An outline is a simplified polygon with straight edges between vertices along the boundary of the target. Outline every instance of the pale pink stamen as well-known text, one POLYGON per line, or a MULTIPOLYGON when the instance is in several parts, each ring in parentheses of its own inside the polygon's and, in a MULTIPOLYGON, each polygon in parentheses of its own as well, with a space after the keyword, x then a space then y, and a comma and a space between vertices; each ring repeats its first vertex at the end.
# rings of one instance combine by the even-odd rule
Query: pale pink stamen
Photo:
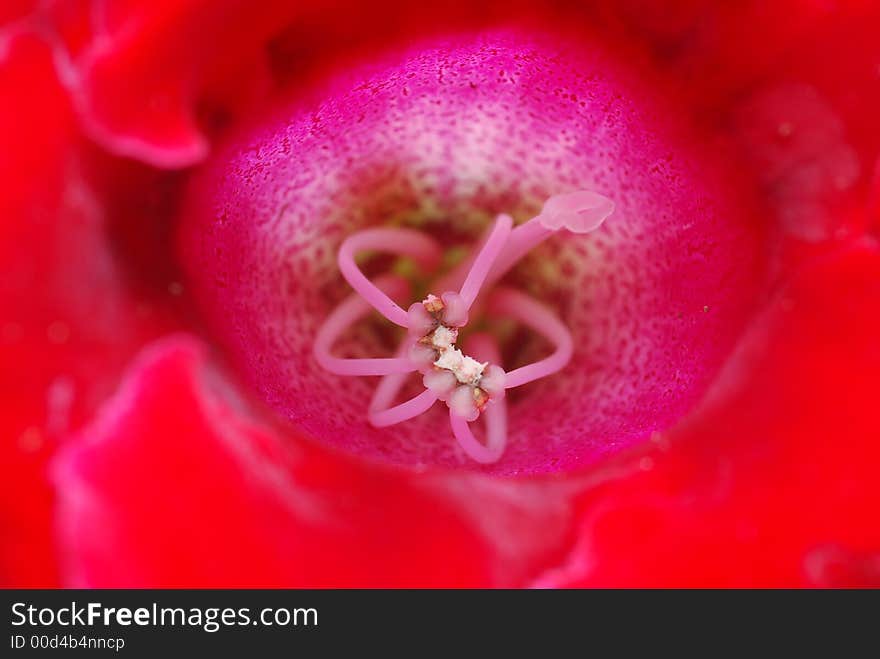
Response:
POLYGON ((491 363, 485 370, 480 380, 480 387, 493 399, 497 400, 506 397, 506 372, 496 363, 491 363))
MULTIPOLYGON (((371 308, 363 298, 356 294, 347 298, 335 309, 318 330, 313 349, 316 360, 323 368, 338 375, 365 376, 386 375, 396 373, 409 373, 415 371, 416 367, 408 357, 384 358, 338 358, 331 354, 333 346, 344 331, 353 325, 369 312, 371 308)), ((406 281, 399 277, 388 276, 377 279, 375 287, 385 294, 397 296, 406 291, 409 287, 406 281)))
POLYGON ((442 255, 441 247, 437 242, 428 236, 417 231, 403 228, 393 229, 376 228, 355 233, 345 240, 340 248, 337 260, 342 275, 360 296, 390 321, 406 329, 409 325, 407 313, 369 280, 356 265, 355 256, 357 252, 369 249, 404 254, 412 257, 424 267, 430 269, 438 263, 442 255))
POLYGON ((435 393, 429 390, 425 391, 409 400, 396 406, 387 409, 375 410, 370 410, 368 414, 369 422, 375 427, 384 427, 396 424, 415 417, 427 411, 438 399, 435 393))
POLYGON ((464 419, 469 422, 475 421, 479 416, 480 412, 474 398, 474 387, 466 385, 462 385, 455 388, 450 395, 448 405, 451 414, 464 419))
POLYGON ((436 352, 430 347, 422 344, 416 343, 410 345, 407 351, 408 357, 418 371, 423 372, 431 367, 436 358, 436 352))
MULTIPOLYGON (((395 373, 382 376, 375 390, 369 405, 369 410, 383 410, 391 407, 410 374, 402 373, 395 373)), ((398 347, 396 354, 397 357, 406 356, 412 347, 411 343, 405 340, 398 347)))
MULTIPOLYGON (((463 326, 467 321, 467 308, 476 298, 488 272, 511 232, 512 222, 510 216, 502 215, 497 218, 495 227, 475 260, 462 288, 462 292, 467 292, 467 299, 460 293, 445 293, 442 299, 446 307, 443 315, 444 321, 453 326, 463 326)), ((427 388, 425 392, 399 405, 386 409, 370 409, 368 421, 377 428, 395 424, 421 414, 442 397, 450 400, 450 406, 456 408, 459 413, 470 418, 476 418, 479 412, 474 404, 468 405, 462 387, 454 388, 455 383, 444 377, 433 377, 428 373, 428 380, 423 382, 427 388)), ((412 306, 406 313, 394 304, 406 317, 419 327, 428 327, 427 317, 412 306)), ((410 349, 412 370, 421 365, 424 356, 413 355, 413 350, 424 353, 425 349, 417 344, 410 349)), ((356 234, 343 243, 343 247, 350 244, 355 246, 350 253, 368 241, 351 239, 362 235, 356 234)), ((354 270, 370 285, 368 289, 376 289, 354 265, 354 270)), ((385 375, 403 372, 389 370, 385 375)), ((340 249, 340 263, 344 260, 340 249)))
POLYGON ((450 407, 449 413, 450 423, 454 435, 463 451, 472 459, 481 464, 490 464, 498 461, 506 448, 507 438, 507 412, 498 406, 505 404, 501 402, 487 408, 484 414, 487 430, 487 441, 486 445, 481 444, 474 435, 470 427, 468 420, 458 414, 450 407))
POLYGON ((426 388, 434 392, 440 401, 446 401, 453 392, 457 385, 457 381, 454 374, 446 370, 433 369, 423 376, 423 383, 426 388))
POLYGON ((445 325, 458 328, 463 327, 467 324, 469 317, 469 306, 459 293, 450 291, 443 294, 441 298, 445 306, 442 316, 445 325))
MULTIPOLYGON (((387 427, 418 416, 428 410, 437 400, 436 394, 428 390, 396 406, 391 405, 397 397, 409 374, 397 372, 385 375, 380 381, 369 404, 368 421, 375 427, 387 427)), ((398 348, 395 357, 400 358, 411 353, 413 346, 411 341, 404 340, 398 348)))
POLYGON ((505 379, 505 388, 510 389, 550 375, 559 371, 570 361, 573 353, 573 341, 569 330, 545 307, 528 296, 516 290, 507 288, 498 288, 489 302, 489 311, 514 318, 548 339, 555 347, 554 352, 546 358, 508 372, 505 379))
MULTIPOLYGON (((457 441, 464 452, 472 459, 481 464, 491 464, 498 461, 506 448, 507 438, 507 416, 506 401, 502 398, 492 398, 483 413, 487 437, 485 445, 479 442, 474 435, 467 420, 450 409, 450 424, 457 441)), ((495 363, 499 362, 501 358, 496 341, 490 335, 481 333, 472 336, 468 342, 468 352, 475 355, 478 359, 495 363)))
POLYGON ((417 302, 411 305, 407 311, 409 335, 417 339, 429 333, 437 324, 437 322, 426 309, 423 303, 417 302))
POLYGON ((570 332, 548 309, 524 294, 509 288, 496 289, 486 305, 488 311, 517 320, 548 339, 555 351, 546 358, 506 373, 498 364, 501 357, 494 339, 485 334, 472 335, 468 345, 485 360, 482 364, 454 347, 460 329, 467 325, 470 310, 483 288, 499 280, 531 249, 561 228, 581 234, 597 229, 615 207, 609 199, 594 193, 582 191, 549 198, 540 214, 514 230, 511 217, 500 215, 475 255, 441 280, 445 283, 463 281, 458 292, 447 291, 439 298, 430 295, 425 301, 413 304, 405 311, 389 297, 399 295, 406 283, 397 277, 382 277, 374 285, 357 267, 354 256, 358 251, 370 249, 395 252, 413 257, 428 270, 440 260, 440 248, 435 240, 410 229, 371 229, 351 235, 341 246, 337 260, 343 275, 361 297, 352 296, 333 311, 316 336, 315 357, 325 369, 343 375, 382 375, 369 407, 368 420, 375 427, 390 426, 423 414, 439 399, 447 403, 452 431, 464 453, 481 464, 495 463, 503 454, 507 440, 507 411, 504 391, 559 372, 571 359, 574 345, 570 332), (408 330, 407 338, 401 343, 394 358, 344 359, 331 356, 331 348, 344 331, 366 314, 372 306, 390 321, 408 330), (409 373, 419 370, 425 391, 402 403, 393 405, 409 373), (469 425, 485 413, 486 443, 478 442, 469 425))

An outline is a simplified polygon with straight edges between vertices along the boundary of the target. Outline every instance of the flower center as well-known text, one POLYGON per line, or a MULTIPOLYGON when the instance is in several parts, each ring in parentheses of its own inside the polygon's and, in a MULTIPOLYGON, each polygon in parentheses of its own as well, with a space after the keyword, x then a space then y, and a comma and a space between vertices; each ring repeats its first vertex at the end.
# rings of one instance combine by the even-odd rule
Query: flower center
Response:
MULTIPOLYGON (((588 233, 598 228, 615 209, 611 200, 587 190, 550 197, 540 214, 514 231, 511 217, 501 214, 471 263, 450 273, 444 283, 461 282, 459 292, 447 291, 441 296, 430 294, 421 302, 414 302, 405 313, 388 295, 386 291, 366 278, 354 260, 357 249, 387 249, 420 259, 427 267, 438 261, 442 247, 425 234, 403 229, 374 229, 356 233, 342 244, 338 257, 341 272, 357 293, 337 307, 318 332, 313 353, 322 367, 338 375, 383 376, 369 409, 368 419, 375 428, 394 425, 424 413, 439 399, 448 405, 452 430, 463 452, 479 463, 490 464, 500 459, 507 442, 507 411, 502 401, 507 390, 553 374, 568 364, 572 355, 572 335, 551 312, 520 292, 502 289, 487 300, 492 311, 509 316, 540 332, 557 347, 551 356, 506 373, 500 365, 477 361, 456 347, 459 331, 468 325, 469 315, 483 288, 503 277, 529 250, 563 227, 574 233, 588 233), (398 357, 349 359, 336 358, 329 352, 344 329, 363 316, 369 305, 391 322, 408 329, 408 336, 397 349, 398 357), (388 402, 399 392, 403 379, 389 377, 420 371, 425 391, 405 402, 388 408, 388 402), (487 407, 487 446, 479 443, 467 424, 476 420, 487 407)), ((497 344, 488 334, 480 337, 480 352, 499 355, 497 344)), ((384 278, 381 283, 389 287, 394 280, 384 278)))
POLYGON ((505 31, 476 38, 466 35, 390 56, 362 71, 347 71, 236 134, 194 178, 183 213, 180 247, 188 284, 214 337, 255 393, 298 433, 348 452, 399 465, 469 469, 507 475, 573 470, 640 442, 680 419, 704 394, 739 335, 756 297, 756 232, 742 219, 754 216, 714 145, 693 137, 655 97, 655 93, 593 46, 505 31), (572 213, 563 192, 593 190, 614 201, 614 213, 598 231, 587 232, 609 210, 572 213), (505 371, 504 398, 491 396, 493 365, 505 371), (497 230, 506 235, 493 259, 478 259, 497 230), (468 300, 464 317, 451 293, 468 300), (516 372, 524 383, 509 388, 516 372))

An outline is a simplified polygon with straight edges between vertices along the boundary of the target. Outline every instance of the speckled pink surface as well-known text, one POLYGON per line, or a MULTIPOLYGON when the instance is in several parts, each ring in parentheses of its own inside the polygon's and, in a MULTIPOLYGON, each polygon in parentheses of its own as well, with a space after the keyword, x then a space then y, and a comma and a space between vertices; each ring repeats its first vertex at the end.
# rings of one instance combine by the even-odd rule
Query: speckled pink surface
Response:
MULTIPOLYGON (((719 185, 717 157, 709 147, 681 132, 674 107, 661 109, 648 87, 615 68, 604 55, 505 32, 477 38, 466 37, 389 56, 365 72, 344 75, 309 95, 315 102, 295 104, 238 134, 192 182, 179 245, 192 289, 209 326, 246 379, 274 410, 315 440, 376 459, 408 465, 441 465, 509 474, 560 471, 587 464, 666 429, 698 402, 730 351, 756 294, 756 234, 745 222, 738 191, 719 185), (334 256, 341 241, 355 229, 373 225, 411 226, 429 232, 451 247, 471 245, 495 214, 507 211, 520 223, 534 215, 548 195, 577 189, 592 189, 613 199, 617 210, 597 232, 584 236, 557 236, 530 255, 506 280, 551 306, 573 332, 575 358, 561 373, 511 393, 509 447, 499 463, 483 468, 467 459, 452 439, 443 404, 417 419, 382 430, 368 426, 365 412, 377 379, 338 377, 322 370, 312 358, 312 342, 320 322, 350 291, 338 272, 334 256)), ((343 340, 340 356, 390 356, 397 336, 377 315, 343 340)), ((544 354, 540 342, 513 326, 490 323, 500 338, 508 370, 544 354)), ((387 269, 389 261, 374 257, 362 265, 370 275, 387 269)))

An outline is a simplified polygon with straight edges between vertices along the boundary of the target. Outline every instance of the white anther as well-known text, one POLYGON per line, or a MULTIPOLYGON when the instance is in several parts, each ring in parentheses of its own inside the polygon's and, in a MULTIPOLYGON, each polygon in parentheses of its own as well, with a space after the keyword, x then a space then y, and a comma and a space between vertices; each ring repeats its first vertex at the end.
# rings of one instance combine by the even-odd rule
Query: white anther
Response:
POLYGON ((435 329, 431 336, 431 341, 434 348, 442 351, 453 347, 457 340, 459 330, 441 325, 435 329))
POLYGON ((471 357, 464 355, 458 348, 451 348, 441 352, 440 356, 433 364, 439 368, 451 371, 460 383, 476 386, 488 362, 481 363, 471 357))

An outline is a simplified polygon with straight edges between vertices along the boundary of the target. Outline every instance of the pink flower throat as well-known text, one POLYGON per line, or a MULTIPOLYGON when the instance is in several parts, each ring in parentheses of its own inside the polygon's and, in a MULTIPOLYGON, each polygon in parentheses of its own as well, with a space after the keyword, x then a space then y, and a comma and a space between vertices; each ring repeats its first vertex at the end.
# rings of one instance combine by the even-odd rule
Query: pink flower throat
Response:
POLYGON ((381 376, 366 414, 373 427, 385 427, 407 421, 429 410, 439 399, 448 405, 451 430, 461 449, 480 464, 492 464, 501 458, 507 443, 507 415, 505 391, 557 373, 569 363, 573 352, 572 335, 562 322, 542 304, 518 290, 502 286, 492 287, 529 251, 562 228, 579 235, 596 230, 615 209, 611 200, 595 192, 580 191, 550 197, 538 216, 515 228, 509 215, 500 214, 476 254, 434 284, 441 295, 430 294, 405 310, 391 298, 404 293, 408 283, 399 276, 385 275, 372 282, 357 267, 355 255, 364 250, 382 251, 411 257, 429 272, 441 261, 442 248, 434 238, 413 229, 379 228, 357 232, 345 240, 337 253, 340 272, 356 293, 341 303, 319 328, 314 345, 314 357, 324 369, 342 376, 381 376), (460 331, 467 326, 472 313, 476 311, 511 318, 545 337, 555 348, 549 356, 506 373, 500 363, 500 350, 494 337, 486 333, 473 333, 465 344, 466 354, 456 345, 460 331), (339 337, 372 309, 408 332, 393 358, 346 359, 333 356, 332 350, 339 337), (425 391, 402 403, 393 404, 409 374, 420 373, 425 391), (485 413, 486 441, 480 443, 469 426, 485 413))

